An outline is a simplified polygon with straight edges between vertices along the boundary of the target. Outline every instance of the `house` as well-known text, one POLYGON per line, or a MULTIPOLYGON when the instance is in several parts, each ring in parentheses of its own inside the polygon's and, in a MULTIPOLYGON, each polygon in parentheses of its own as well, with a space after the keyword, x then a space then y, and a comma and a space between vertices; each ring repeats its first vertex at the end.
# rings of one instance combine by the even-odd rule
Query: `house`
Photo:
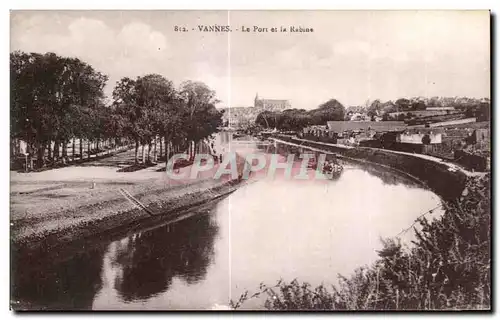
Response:
POLYGON ((442 143, 443 129, 431 128, 433 129, 425 128, 420 128, 418 129, 409 129, 398 131, 386 132, 375 136, 376 139, 360 143, 360 145, 370 147, 375 147, 399 151, 417 153, 428 153, 439 147, 442 143))
POLYGON ((370 117, 368 116, 364 113, 355 112, 355 113, 350 114, 350 121, 370 121, 370 117))
POLYGON ((325 124, 324 126, 318 125, 312 125, 314 126, 309 126, 304 128, 302 133, 301 136, 307 139, 312 139, 318 141, 326 142, 331 143, 337 143, 337 134, 331 131, 329 131, 327 126, 325 124))
POLYGON ((373 130, 377 132, 400 131, 406 129, 407 125, 402 121, 366 121, 362 122, 346 121, 327 121, 328 130, 337 133, 341 133, 349 131, 360 131, 373 130))
POLYGON ((479 128, 474 131, 476 142, 481 143, 490 143, 490 130, 486 128, 479 128))
POLYGON ((328 130, 327 126, 315 125, 311 126, 309 126, 304 128, 303 131, 304 134, 318 137, 321 136, 327 135, 328 134, 328 130))
POLYGON ((416 129, 406 130, 398 135, 395 141, 401 143, 416 144, 438 144, 442 143, 442 130, 436 129, 430 130, 426 130, 424 127, 420 129, 416 129))

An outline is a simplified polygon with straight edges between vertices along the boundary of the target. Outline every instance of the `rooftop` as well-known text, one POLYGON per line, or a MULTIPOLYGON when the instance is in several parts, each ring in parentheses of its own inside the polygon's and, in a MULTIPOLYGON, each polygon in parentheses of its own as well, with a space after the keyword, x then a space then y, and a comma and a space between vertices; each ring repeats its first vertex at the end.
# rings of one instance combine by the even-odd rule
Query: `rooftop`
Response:
POLYGON ((367 121, 363 122, 351 121, 328 121, 327 123, 329 130, 336 132, 352 131, 357 130, 364 130, 387 131, 401 131, 406 129, 407 125, 402 121, 367 121))

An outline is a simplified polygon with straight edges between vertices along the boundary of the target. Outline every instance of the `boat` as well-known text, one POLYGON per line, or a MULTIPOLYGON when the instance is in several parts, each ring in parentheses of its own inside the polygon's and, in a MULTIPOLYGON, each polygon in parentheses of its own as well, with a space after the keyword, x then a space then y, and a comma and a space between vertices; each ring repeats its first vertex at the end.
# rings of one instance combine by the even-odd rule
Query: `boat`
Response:
POLYGON ((310 169, 316 170, 317 168, 317 162, 315 157, 311 158, 310 158, 308 162, 307 168, 310 169))
POLYGON ((240 132, 236 132, 232 134, 232 138, 237 138, 244 137, 245 135, 245 134, 240 132))
POLYGON ((324 165, 323 168, 323 174, 328 175, 333 178, 340 176, 340 175, 343 171, 343 166, 337 163, 331 163, 327 161, 324 165))

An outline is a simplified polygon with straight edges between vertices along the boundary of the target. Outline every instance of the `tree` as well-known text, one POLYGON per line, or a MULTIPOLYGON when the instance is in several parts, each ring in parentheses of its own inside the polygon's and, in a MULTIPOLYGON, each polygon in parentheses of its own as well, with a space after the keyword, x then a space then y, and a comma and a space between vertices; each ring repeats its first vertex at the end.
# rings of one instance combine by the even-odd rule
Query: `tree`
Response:
POLYGON ((378 99, 377 99, 373 101, 368 108, 367 115, 371 117, 378 115, 382 107, 382 104, 380 100, 378 99))
MULTIPOLYGON (((167 132, 172 132, 172 125, 175 125, 177 119, 172 119, 180 114, 180 110, 174 102, 177 98, 177 94, 174 88, 173 83, 162 76, 157 74, 150 74, 139 78, 136 81, 137 102, 144 112, 144 116, 141 123, 142 129, 142 134, 141 141, 143 145, 148 144, 148 151, 147 158, 150 162, 150 154, 153 141, 156 149, 157 139, 158 134, 161 138, 167 132)), ((143 162, 145 156, 143 153, 143 162)))
POLYGON ((11 85, 11 100, 12 136, 26 141, 31 150, 37 149, 37 163, 39 167, 44 165, 45 148, 51 153, 51 141, 55 142, 53 155, 58 159, 60 146, 63 146, 63 160, 66 155, 66 145, 69 139, 80 133, 83 125, 78 117, 81 113, 78 108, 85 108, 91 105, 96 105, 104 97, 103 88, 107 80, 106 76, 95 70, 89 65, 79 59, 61 57, 53 53, 39 54, 18 52, 10 53, 11 85))
POLYGON ((302 109, 288 109, 281 112, 264 111, 259 114, 255 120, 255 124, 267 128, 274 128, 287 131, 299 131, 309 125, 325 125, 327 121, 344 120, 345 112, 345 108, 337 100, 333 99, 321 105, 317 108, 309 111, 302 109))
POLYGON ((310 121, 310 117, 307 112, 308 111, 303 110, 293 109, 289 109, 282 112, 278 118, 280 120, 277 126, 280 130, 291 131, 299 131, 306 127, 310 121))
POLYGON ((268 129, 272 128, 276 128, 276 124, 275 120, 276 118, 276 114, 275 112, 267 111, 267 110, 258 114, 255 121, 256 124, 266 128, 268 129))
POLYGON ((398 110, 396 105, 392 101, 388 101, 381 104, 381 110, 380 112, 383 116, 383 114, 388 113, 397 112, 398 110))
POLYGON ((69 137, 74 138, 80 138, 80 150, 82 150, 83 138, 87 139, 89 152, 90 150, 90 141, 95 141, 98 149, 99 141, 106 136, 107 124, 108 123, 107 110, 104 101, 105 96, 103 90, 108 78, 107 76, 95 71, 91 66, 84 63, 77 58, 69 59, 72 71, 70 76, 74 79, 71 84, 75 93, 75 104, 72 105, 72 111, 69 115, 68 121, 63 127, 71 128, 69 131, 69 137))
POLYGON ((425 134, 422 139, 422 143, 425 145, 429 145, 431 143, 431 139, 429 135, 430 134, 425 134))
POLYGON ((411 102, 411 109, 414 110, 426 110, 427 107, 424 101, 419 100, 415 100, 411 102))
POLYGON ((113 99, 113 107, 117 115, 116 122, 119 134, 127 137, 135 142, 135 163, 138 163, 138 152, 140 140, 142 136, 142 130, 141 126, 144 121, 144 111, 138 103, 138 96, 136 88, 136 81, 126 77, 125 77, 118 81, 112 93, 113 99))
POLYGON ((322 104, 316 109, 310 111, 311 120, 311 124, 318 125, 324 125, 328 121, 340 121, 344 120, 345 112, 345 108, 340 102, 335 99, 331 99, 326 102, 322 104))
POLYGON ((201 82, 187 81, 181 84, 180 93, 180 97, 184 105, 186 112, 186 120, 185 127, 187 135, 190 140, 190 145, 189 152, 192 159, 195 155, 195 148, 191 148, 191 146, 208 137, 212 134, 216 132, 218 127, 222 125, 222 113, 215 108, 215 104, 219 102, 214 91, 208 87, 205 83, 201 82))
POLYGON ((409 100, 405 98, 401 98, 397 100, 396 100, 395 104, 399 112, 400 111, 404 111, 409 109, 410 105, 410 100, 409 100))

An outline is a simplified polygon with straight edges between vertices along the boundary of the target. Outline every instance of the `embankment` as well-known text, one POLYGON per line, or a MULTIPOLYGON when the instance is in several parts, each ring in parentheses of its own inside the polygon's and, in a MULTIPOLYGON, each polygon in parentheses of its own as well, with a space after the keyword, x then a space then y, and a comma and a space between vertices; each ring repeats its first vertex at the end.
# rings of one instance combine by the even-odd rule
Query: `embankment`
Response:
POLYGON ((440 160, 413 154, 381 149, 361 147, 356 148, 311 141, 288 136, 278 135, 272 138, 274 139, 295 144, 304 147, 308 147, 334 153, 349 160, 367 162, 387 167, 409 175, 418 180, 427 187, 443 198, 443 200, 452 201, 461 195, 467 180, 467 174, 462 170, 458 169, 454 170, 453 166, 440 160))
POLYGON ((155 215, 151 215, 139 208, 132 208, 131 203, 123 197, 113 198, 106 201, 84 206, 76 206, 58 213, 57 218, 51 217, 46 220, 44 224, 60 224, 61 227, 48 231, 43 229, 37 231, 35 226, 33 232, 25 233, 14 229, 11 233, 11 250, 13 263, 22 264, 27 263, 32 267, 43 264, 49 259, 51 264, 59 260, 64 260, 80 250, 84 250, 91 246, 104 244, 114 239, 180 218, 188 210, 219 199, 236 190, 239 186, 240 180, 216 181, 212 179, 177 188, 176 190, 161 188, 133 195, 155 215), (90 217, 84 221, 78 221, 77 217, 87 212, 90 217))
MULTIPOLYGON (((104 244, 119 237, 169 222, 187 214, 190 210, 218 200, 236 190, 243 181, 239 178, 233 179, 229 174, 215 180, 210 172, 206 170, 207 176, 194 181, 182 181, 178 184, 170 185, 163 179, 135 180, 131 175, 129 180, 100 181, 95 189, 85 188, 89 181, 63 181, 59 183, 52 182, 50 188, 42 188, 48 181, 33 181, 41 185, 34 191, 11 193, 11 250, 13 263, 27 263, 31 266, 41 264, 48 259, 53 263, 59 259, 64 259, 72 255, 77 251, 85 249, 91 246, 104 244), (125 190, 146 207, 147 211, 136 206, 120 193, 121 188, 125 190)), ((239 169, 243 170, 244 158, 238 156, 237 161, 239 169)), ((163 173, 153 173, 160 177, 163 173)))

